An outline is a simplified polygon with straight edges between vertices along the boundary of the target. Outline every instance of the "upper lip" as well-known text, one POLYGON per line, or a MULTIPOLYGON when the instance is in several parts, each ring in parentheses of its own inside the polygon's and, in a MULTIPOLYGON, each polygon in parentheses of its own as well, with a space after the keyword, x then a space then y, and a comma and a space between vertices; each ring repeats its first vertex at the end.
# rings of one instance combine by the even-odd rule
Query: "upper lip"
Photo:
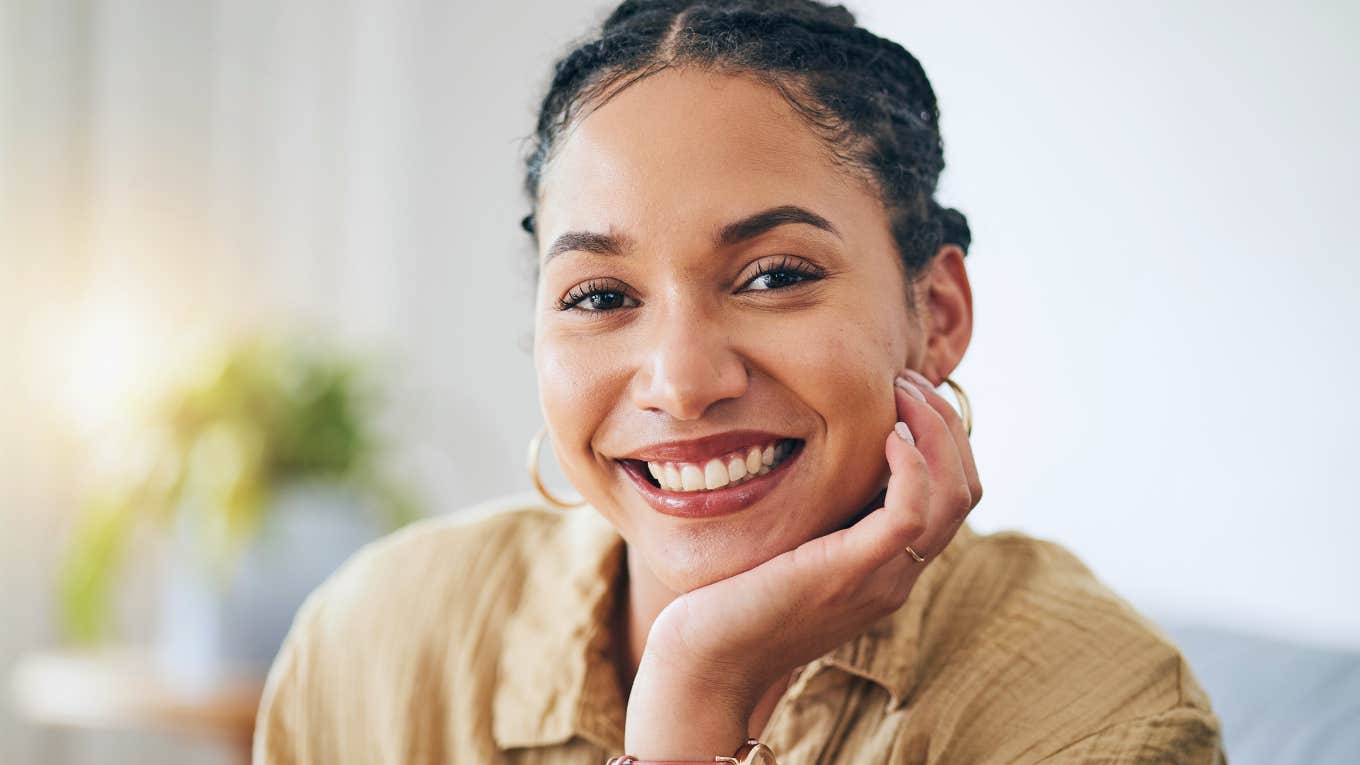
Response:
POLYGON ((763 445, 789 437, 765 431, 753 430, 735 430, 690 440, 661 442, 644 446, 617 458, 639 460, 649 462, 657 461, 698 462, 751 446, 763 445))

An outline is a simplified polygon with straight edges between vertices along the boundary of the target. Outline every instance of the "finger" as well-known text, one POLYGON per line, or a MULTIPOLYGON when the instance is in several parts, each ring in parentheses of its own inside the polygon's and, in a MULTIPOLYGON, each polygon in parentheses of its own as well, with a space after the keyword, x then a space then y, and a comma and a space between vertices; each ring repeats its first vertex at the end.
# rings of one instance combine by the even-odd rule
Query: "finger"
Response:
POLYGON ((940 415, 924 400, 924 394, 903 380, 905 387, 894 386, 897 409, 906 433, 905 439, 895 433, 888 434, 884 449, 890 472, 883 505, 848 527, 810 541, 791 551, 790 562, 805 574, 826 575, 837 569, 861 575, 881 567, 885 562, 906 556, 905 547, 912 544, 914 549, 940 550, 952 536, 958 521, 970 507, 970 496, 961 460, 951 434, 940 415), (915 389, 920 400, 907 393, 915 389))
POLYGON ((901 373, 917 384, 917 388, 921 391, 932 408, 942 417, 955 441, 960 454, 972 497, 972 506, 976 506, 982 495, 982 489, 971 445, 971 440, 960 416, 953 406, 935 390, 936 385, 922 374, 910 369, 904 369, 901 373))
MULTIPOLYGON (((942 417, 924 399, 924 394, 906 380, 901 380, 893 386, 899 411, 915 436, 915 447, 924 456, 929 474, 929 499, 926 521, 927 530, 920 542, 930 551, 935 552, 943 548, 950 539, 957 522, 963 518, 972 507, 971 494, 961 457, 952 435, 942 417)), ((913 544, 913 548, 925 556, 928 552, 913 544)))
POLYGON ((885 518, 895 519, 901 526, 885 523, 889 528, 880 537, 872 560, 878 569, 867 573, 859 586, 869 601, 889 610, 894 610, 900 606, 923 569, 904 549, 909 545, 922 545, 922 539, 928 530, 925 524, 931 494, 929 466, 924 455, 916 447, 910 428, 904 422, 896 425, 885 446, 885 452, 890 468, 890 475, 884 494, 884 504, 881 510, 885 518))
POLYGON ((929 505, 930 480, 929 469, 923 454, 894 431, 886 437, 885 454, 890 470, 883 506, 875 510, 858 523, 844 531, 846 549, 868 569, 876 569, 892 558, 903 554, 904 547, 920 538, 928 526, 926 511, 929 505))
POLYGON ((925 457, 911 441, 914 437, 904 423, 898 423, 904 434, 900 436, 896 429, 887 436, 884 449, 890 472, 886 488, 882 492, 883 504, 851 526, 809 541, 775 559, 789 571, 779 579, 785 599, 789 589, 804 589, 809 592, 829 592, 836 602, 862 602, 873 608, 890 610, 899 606, 922 569, 907 556, 905 546, 919 543, 926 530, 926 513, 931 501, 930 470, 925 457), (797 581, 800 585, 790 588, 788 583, 797 581))

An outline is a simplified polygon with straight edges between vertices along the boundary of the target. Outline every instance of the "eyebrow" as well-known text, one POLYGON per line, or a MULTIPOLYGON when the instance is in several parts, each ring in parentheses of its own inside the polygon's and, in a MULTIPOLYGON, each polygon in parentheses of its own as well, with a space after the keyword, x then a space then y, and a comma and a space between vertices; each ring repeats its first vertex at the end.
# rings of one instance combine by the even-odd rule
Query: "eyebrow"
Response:
MULTIPOLYGON (((805 208, 794 205, 783 205, 761 211, 723 226, 714 237, 713 244, 716 248, 728 247, 753 239, 779 226, 793 224, 806 224, 826 231, 840 238, 841 234, 832 223, 823 217, 805 208)), ((631 239, 624 235, 614 235, 583 231, 571 231, 558 236, 549 248, 543 261, 545 265, 556 256, 571 251, 581 251, 604 255, 621 255, 632 245, 631 239)))

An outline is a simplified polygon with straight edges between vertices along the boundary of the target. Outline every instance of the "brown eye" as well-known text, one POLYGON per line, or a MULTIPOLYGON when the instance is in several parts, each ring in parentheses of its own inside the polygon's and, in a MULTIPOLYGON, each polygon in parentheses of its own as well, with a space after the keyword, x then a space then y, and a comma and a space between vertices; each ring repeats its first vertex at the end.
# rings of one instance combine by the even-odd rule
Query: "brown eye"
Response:
POLYGON ((806 262, 786 256, 776 262, 768 262, 761 265, 756 275, 746 283, 745 290, 762 291, 781 289, 794 286, 807 281, 812 281, 822 278, 823 274, 818 268, 806 262))
POLYGON ((638 305, 637 301, 617 285, 603 280, 593 280, 574 288, 558 302, 558 309, 564 311, 575 309, 590 312, 604 312, 638 305))
POLYGON ((748 283, 748 289, 757 290, 764 290, 777 289, 793 285, 801 282, 808 277, 793 272, 779 271, 773 271, 759 275, 748 283))
POLYGON ((588 294, 583 301, 577 302, 577 307, 587 307, 587 310, 609 310, 625 306, 628 299, 622 292, 604 291, 588 294))

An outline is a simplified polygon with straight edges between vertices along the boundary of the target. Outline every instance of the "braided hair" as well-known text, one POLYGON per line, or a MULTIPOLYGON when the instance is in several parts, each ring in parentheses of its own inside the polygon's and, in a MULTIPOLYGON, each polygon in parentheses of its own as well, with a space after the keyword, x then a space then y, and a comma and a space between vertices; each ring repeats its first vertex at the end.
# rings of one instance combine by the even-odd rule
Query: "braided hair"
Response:
POLYGON ((560 137, 570 125, 630 85, 665 68, 688 66, 752 77, 778 91, 822 141, 837 166, 866 183, 883 202, 908 279, 921 272, 942 244, 952 243, 967 251, 972 236, 964 215, 933 200, 938 178, 944 166, 943 146, 938 127, 939 112, 934 92, 918 60, 900 45, 857 26, 853 14, 842 5, 825 5, 814 0, 623 0, 593 34, 558 61, 542 104, 526 165, 525 187, 532 209, 520 226, 536 238, 534 209, 543 172, 560 137))

